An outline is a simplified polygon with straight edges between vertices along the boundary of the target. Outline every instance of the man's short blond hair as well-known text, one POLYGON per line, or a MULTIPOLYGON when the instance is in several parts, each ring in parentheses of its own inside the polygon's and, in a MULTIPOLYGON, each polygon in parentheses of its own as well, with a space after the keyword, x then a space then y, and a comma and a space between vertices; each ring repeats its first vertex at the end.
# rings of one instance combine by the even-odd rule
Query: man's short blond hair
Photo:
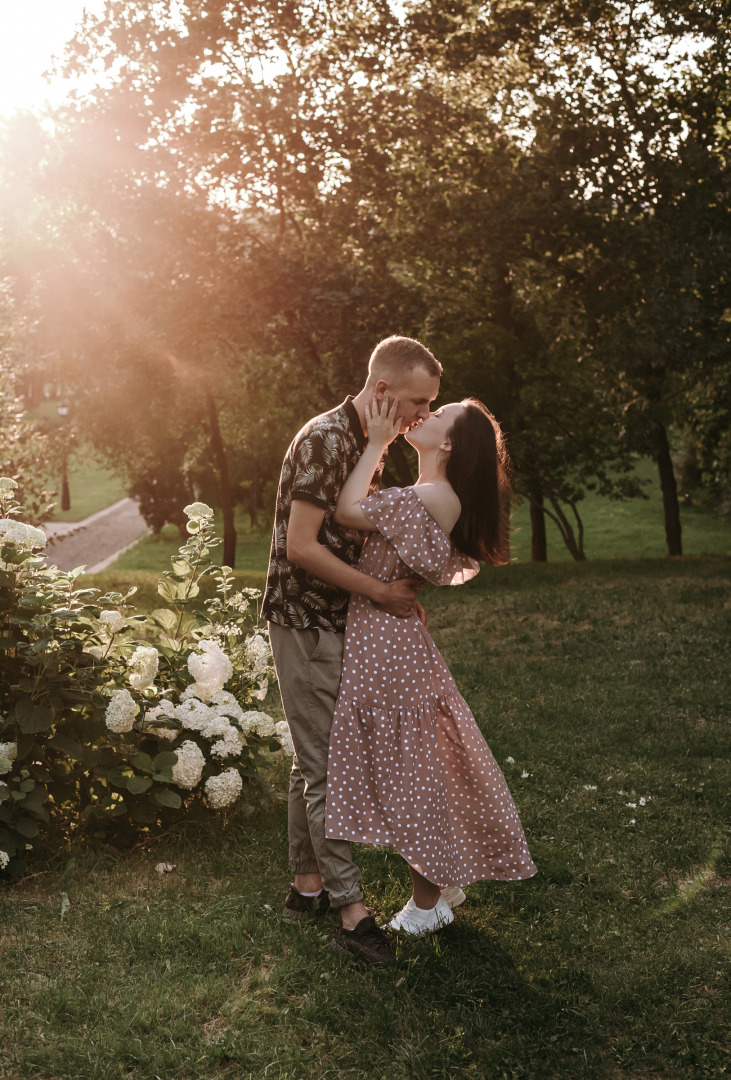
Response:
POLYGON ((427 347, 418 341, 408 337, 393 335, 379 342, 371 354, 368 371, 368 383, 373 386, 380 379, 385 379, 391 382, 399 382, 418 368, 438 379, 442 374, 442 366, 427 347))

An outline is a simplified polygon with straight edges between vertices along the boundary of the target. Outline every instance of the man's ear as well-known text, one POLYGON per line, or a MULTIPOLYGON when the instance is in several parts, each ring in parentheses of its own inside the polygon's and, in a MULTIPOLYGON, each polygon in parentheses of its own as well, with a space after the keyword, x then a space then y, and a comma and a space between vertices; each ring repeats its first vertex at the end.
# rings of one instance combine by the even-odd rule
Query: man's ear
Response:
POLYGON ((383 398, 384 394, 389 394, 389 383, 385 380, 381 379, 378 380, 374 389, 374 392, 379 400, 383 398))

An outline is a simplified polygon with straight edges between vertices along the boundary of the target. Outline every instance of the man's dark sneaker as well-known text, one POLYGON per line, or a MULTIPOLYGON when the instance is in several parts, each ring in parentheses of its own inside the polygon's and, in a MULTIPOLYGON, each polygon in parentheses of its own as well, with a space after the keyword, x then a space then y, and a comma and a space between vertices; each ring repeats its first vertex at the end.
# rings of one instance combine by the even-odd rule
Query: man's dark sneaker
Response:
POLYGON ((328 914, 331 910, 328 892, 323 889, 318 896, 312 897, 304 896, 296 890, 295 886, 291 883, 290 892, 286 900, 283 914, 287 917, 295 919, 307 919, 328 914))
POLYGON ((367 916, 361 920, 353 930, 348 930, 343 927, 339 919, 330 948, 338 952, 349 952, 355 956, 359 957, 374 967, 385 967, 391 964, 395 959, 394 954, 383 932, 377 925, 372 916, 367 916))

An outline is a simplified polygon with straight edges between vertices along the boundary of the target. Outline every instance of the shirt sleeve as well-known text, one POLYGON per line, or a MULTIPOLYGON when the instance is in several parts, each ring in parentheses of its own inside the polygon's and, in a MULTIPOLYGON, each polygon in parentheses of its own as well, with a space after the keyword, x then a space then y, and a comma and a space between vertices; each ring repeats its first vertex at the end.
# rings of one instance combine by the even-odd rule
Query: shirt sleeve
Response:
POLYGON ((294 442, 291 452, 291 498, 310 502, 326 510, 334 511, 342 484, 340 463, 344 449, 338 433, 332 430, 315 428, 294 442))
POLYGON ((360 501, 362 511, 384 538, 394 545, 402 562, 420 577, 435 585, 457 585, 468 581, 479 572, 479 563, 458 551, 419 498, 413 488, 388 488, 360 501))

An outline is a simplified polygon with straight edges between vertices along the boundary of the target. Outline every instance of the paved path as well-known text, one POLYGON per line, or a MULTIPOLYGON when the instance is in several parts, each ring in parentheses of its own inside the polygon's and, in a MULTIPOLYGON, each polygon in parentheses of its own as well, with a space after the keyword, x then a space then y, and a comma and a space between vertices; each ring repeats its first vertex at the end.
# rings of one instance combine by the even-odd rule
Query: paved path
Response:
POLYGON ((149 531, 136 502, 129 498, 125 498, 79 522, 50 522, 43 527, 49 538, 46 551, 49 565, 56 565, 62 570, 70 570, 85 563, 88 573, 99 572, 108 566, 144 534, 149 531))

